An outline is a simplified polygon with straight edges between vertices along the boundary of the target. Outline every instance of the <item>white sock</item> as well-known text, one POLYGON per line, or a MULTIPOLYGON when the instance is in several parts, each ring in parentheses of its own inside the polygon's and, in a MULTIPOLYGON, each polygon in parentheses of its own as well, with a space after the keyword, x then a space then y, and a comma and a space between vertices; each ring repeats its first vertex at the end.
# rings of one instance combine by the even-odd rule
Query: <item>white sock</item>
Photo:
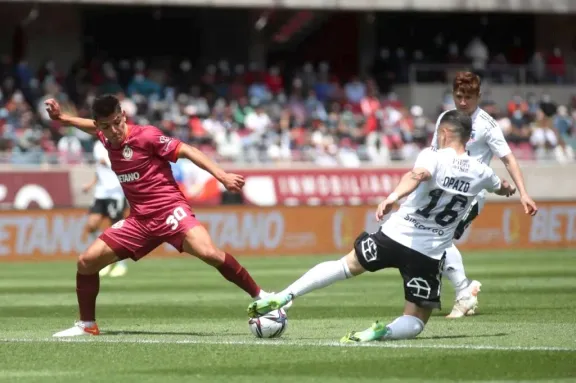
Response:
POLYGON ((461 254, 454 244, 450 248, 446 250, 446 257, 444 267, 443 275, 449 279, 453 285, 457 295, 462 291, 468 286, 470 282, 467 278, 465 272, 461 254))
POLYGON ((422 332, 425 326, 425 325, 419 318, 412 316, 408 315, 404 315, 397 318, 392 322, 386 326, 390 331, 382 338, 385 339, 399 340, 404 339, 410 339, 414 338, 422 332))
POLYGON ((282 294, 292 294, 296 297, 304 295, 312 291, 326 287, 338 281, 353 277, 344 258, 340 259, 341 260, 324 262, 317 265, 307 272, 300 278, 283 291, 282 294))

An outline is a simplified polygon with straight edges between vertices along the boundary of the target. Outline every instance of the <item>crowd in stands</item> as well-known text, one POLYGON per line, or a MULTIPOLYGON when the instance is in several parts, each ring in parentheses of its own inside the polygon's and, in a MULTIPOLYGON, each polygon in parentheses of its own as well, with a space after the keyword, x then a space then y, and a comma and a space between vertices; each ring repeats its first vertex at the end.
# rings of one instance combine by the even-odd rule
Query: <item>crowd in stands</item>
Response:
MULTIPOLYGON (((208 66, 200 73, 193 70, 189 61, 182 61, 172 72, 149 69, 144 61, 92 62, 87 65, 75 64, 67 74, 62 72, 50 61, 34 72, 25 61, 14 63, 5 55, 0 62, 0 160, 4 163, 21 164, 56 163, 75 164, 89 161, 94 139, 79 130, 51 121, 44 109, 44 101, 49 98, 56 98, 68 114, 90 117, 90 104, 98 94, 107 93, 117 94, 130 121, 138 124, 151 124, 184 141, 196 145, 219 161, 239 163, 309 161, 321 166, 339 166, 356 167, 363 163, 387 164, 391 161, 410 159, 430 143, 437 115, 426 115, 419 105, 404 105, 392 91, 382 92, 377 76, 339 78, 331 73, 329 63, 306 64, 294 74, 286 75, 277 67, 259 68, 255 65, 231 65, 224 61, 208 66)), ((497 105, 485 99, 482 106, 497 119, 507 138, 522 158, 573 161, 572 143, 575 134, 576 100, 551 100, 548 95, 513 95, 508 105, 497 105)), ((439 94, 440 109, 453 107, 449 92, 444 98, 439 94)))

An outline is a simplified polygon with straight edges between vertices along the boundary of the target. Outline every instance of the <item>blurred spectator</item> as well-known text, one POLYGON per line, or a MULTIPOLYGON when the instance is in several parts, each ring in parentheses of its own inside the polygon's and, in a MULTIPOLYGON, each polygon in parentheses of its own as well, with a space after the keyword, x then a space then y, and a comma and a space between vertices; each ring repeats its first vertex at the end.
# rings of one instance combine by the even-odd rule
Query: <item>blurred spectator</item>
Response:
POLYGON ((541 83, 544 79, 546 75, 546 63, 543 56, 541 52, 537 51, 533 53, 529 66, 529 73, 533 82, 537 83, 541 83))
POLYGON ((561 138, 558 133, 553 124, 553 119, 556 112, 556 106, 550 102, 542 102, 535 121, 532 126, 532 135, 530 140, 535 149, 535 154, 537 159, 555 159, 562 162, 566 161, 570 157, 574 157, 568 153, 560 142, 561 138))
POLYGON ((568 110, 566 106, 560 105, 557 110, 557 114, 554 121, 554 125, 558 131, 560 137, 567 138, 573 135, 574 129, 574 121, 572 117, 568 114, 568 110))
POLYGON ((345 86, 345 92, 347 101, 353 104, 359 104, 366 95, 366 85, 360 81, 359 77, 355 76, 345 86))
POLYGON ((485 73, 487 64, 490 56, 488 48, 479 36, 475 36, 470 42, 466 48, 465 55, 471 60, 473 69, 478 75, 483 76, 485 73))
POLYGON ((266 77, 265 83, 268 89, 272 95, 277 95, 284 90, 283 80, 280 74, 279 68, 274 66, 270 67, 269 71, 266 77))
POLYGON ((547 61, 547 67, 552 81, 558 84, 564 83, 564 79, 566 74, 566 64, 560 48, 556 47, 553 50, 552 54, 549 55, 547 61))
MULTIPOLYGON (((306 63, 300 68, 290 68, 292 76, 282 70, 284 64, 272 64, 266 72, 257 63, 235 63, 222 60, 195 69, 189 60, 179 60, 166 66, 150 67, 142 60, 133 61, 79 60, 65 76, 49 61, 36 73, 23 59, 15 65, 6 55, 0 62, 0 148, 6 155, 1 159, 15 163, 56 163, 75 164, 89 161, 93 138, 86 133, 51 121, 46 114, 43 102, 48 98, 56 98, 68 114, 89 116, 91 103, 100 93, 111 92, 117 95, 129 122, 155 125, 168 134, 195 145, 220 161, 241 162, 245 161, 277 163, 307 161, 318 165, 357 167, 366 162, 384 165, 392 161, 410 159, 429 144, 438 114, 426 115, 419 105, 403 105, 392 89, 396 83, 408 80, 408 68, 411 63, 429 63, 428 51, 397 47, 392 50, 384 47, 375 63, 376 73, 350 76, 348 83, 332 73, 328 62, 306 63)), ((551 104, 550 95, 516 94, 504 105, 485 102, 484 106, 491 115, 495 116, 514 150, 529 148, 525 159, 532 156, 532 144, 540 159, 552 158, 564 161, 572 159, 569 143, 574 143, 574 118, 576 104, 558 108, 542 119, 542 104, 551 104)), ((480 70, 487 70, 487 76, 502 82, 516 81, 518 71, 510 66, 503 55, 490 56, 488 48, 480 39, 470 43, 465 52, 480 70)), ((447 46, 438 45, 444 61, 459 65, 467 64, 454 41, 447 46)), ((529 71, 534 81, 547 81, 553 73, 546 70, 546 63, 542 61, 543 67, 529 71)), ((417 78, 427 81, 446 81, 441 68, 417 78)), ((441 100, 438 112, 455 107, 449 90, 441 100)), ((512 52, 509 61, 522 54, 512 52)), ((483 98, 489 101, 489 92, 484 92, 483 98)))

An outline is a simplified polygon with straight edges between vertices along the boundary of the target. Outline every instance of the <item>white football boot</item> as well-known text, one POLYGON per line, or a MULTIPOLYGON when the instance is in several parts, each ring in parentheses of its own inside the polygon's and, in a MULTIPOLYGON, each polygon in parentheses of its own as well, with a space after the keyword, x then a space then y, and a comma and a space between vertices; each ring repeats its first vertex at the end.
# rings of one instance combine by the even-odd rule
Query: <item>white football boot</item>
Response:
POLYGON ((69 337, 82 336, 99 335, 100 333, 98 326, 95 322, 90 322, 76 321, 74 327, 53 334, 53 337, 69 337))
POLYGON ((127 272, 127 266, 124 259, 113 264, 113 267, 109 274, 110 277, 119 277, 124 276, 127 272))
POLYGON ((476 310, 478 307, 478 294, 481 290, 482 285, 479 281, 473 280, 464 290, 459 293, 456 299, 455 304, 450 314, 445 317, 448 318, 461 318, 465 316, 470 316, 474 315, 476 310))
POLYGON ((113 264, 109 265, 100 270, 99 275, 101 276, 105 276, 109 274, 112 269, 112 265, 113 264))

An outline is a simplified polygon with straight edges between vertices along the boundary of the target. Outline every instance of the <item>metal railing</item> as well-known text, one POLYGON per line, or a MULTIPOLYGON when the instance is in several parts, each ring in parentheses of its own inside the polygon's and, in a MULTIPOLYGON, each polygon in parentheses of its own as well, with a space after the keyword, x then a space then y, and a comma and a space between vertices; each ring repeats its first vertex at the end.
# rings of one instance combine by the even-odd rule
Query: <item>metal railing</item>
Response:
POLYGON ((543 85, 571 85, 576 84, 576 65, 572 65, 566 64, 565 76, 556 76, 546 68, 542 71, 536 73, 530 65, 494 64, 488 64, 485 69, 480 71, 476 70, 469 64, 426 64, 416 63, 410 65, 408 70, 404 73, 400 73, 400 81, 412 84, 425 83, 450 83, 455 75, 458 71, 473 71, 480 74, 485 82, 497 84, 534 85, 540 84, 543 85))

